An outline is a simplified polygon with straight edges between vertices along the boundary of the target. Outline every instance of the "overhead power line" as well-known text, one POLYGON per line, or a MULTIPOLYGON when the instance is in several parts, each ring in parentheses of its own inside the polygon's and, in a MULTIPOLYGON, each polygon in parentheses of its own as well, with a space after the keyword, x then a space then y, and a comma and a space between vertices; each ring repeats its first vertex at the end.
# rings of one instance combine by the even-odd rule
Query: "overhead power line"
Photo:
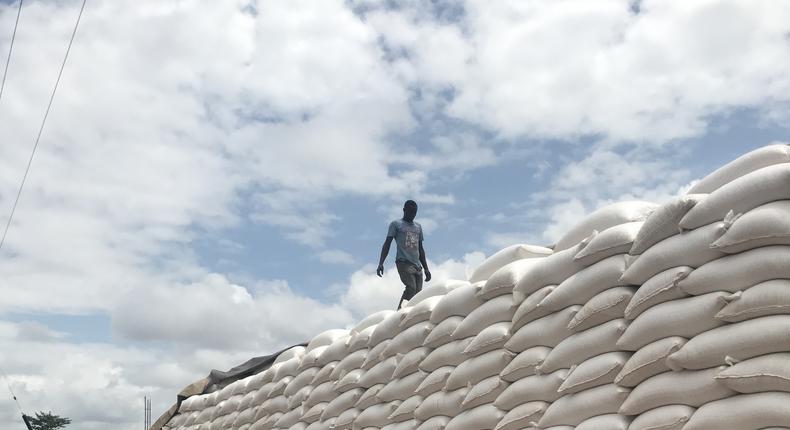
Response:
POLYGON ((20 0, 18 6, 17 14, 11 39, 8 53, 5 65, 2 79, 2 83, 0 83, 0 99, 1 101, 6 81, 7 74, 10 62, 15 40, 17 30, 21 13, 23 0, 20 0))
POLYGON ((38 146, 52 105, 73 43, 85 6, 87 0, 83 0, 71 37, 54 86, 40 127, 37 134, 33 148, 13 205, 2 236, 0 239, 0 251, 4 243, 23 189, 38 146))
MULTIPOLYGON (((23 189, 38 146, 56 94, 78 28, 82 17, 87 0, 83 0, 62 62, 40 126, 21 182, 9 216, 3 232, 2 238, 0 238, 0 251, 4 244, 23 189)), ((2 83, 0 83, 0 98, 3 93, 15 38, 21 12, 22 4, 23 0, 20 0, 16 20, 2 79, 2 83)), ((4 370, 0 367, 0 373, 5 381, 9 391, 19 410, 22 415, 25 425, 30 429, 31 427, 18 399, 12 388, 7 375, 4 370)))

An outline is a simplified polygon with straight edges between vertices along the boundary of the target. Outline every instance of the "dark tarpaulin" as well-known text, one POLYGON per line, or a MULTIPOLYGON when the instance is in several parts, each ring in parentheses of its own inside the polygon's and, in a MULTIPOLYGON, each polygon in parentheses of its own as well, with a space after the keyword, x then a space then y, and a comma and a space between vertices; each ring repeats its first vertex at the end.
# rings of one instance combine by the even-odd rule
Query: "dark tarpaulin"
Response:
POLYGON ((222 387, 234 381, 245 378, 249 376, 260 372, 270 367, 279 355, 288 350, 295 347, 301 346, 305 347, 308 343, 301 343, 286 348, 267 356, 255 357, 245 362, 226 371, 220 371, 215 369, 211 370, 208 377, 209 385, 214 385, 222 387))
POLYGON ((245 362, 226 371, 212 369, 207 377, 199 380, 185 387, 177 396, 177 401, 173 406, 160 416, 157 420, 150 428, 150 430, 160 430, 172 417, 176 415, 182 401, 187 398, 194 395, 198 395, 217 390, 237 380, 256 374, 269 368, 280 354, 292 348, 299 346, 307 346, 307 343, 301 343, 283 349, 273 354, 265 356, 255 357, 245 362))

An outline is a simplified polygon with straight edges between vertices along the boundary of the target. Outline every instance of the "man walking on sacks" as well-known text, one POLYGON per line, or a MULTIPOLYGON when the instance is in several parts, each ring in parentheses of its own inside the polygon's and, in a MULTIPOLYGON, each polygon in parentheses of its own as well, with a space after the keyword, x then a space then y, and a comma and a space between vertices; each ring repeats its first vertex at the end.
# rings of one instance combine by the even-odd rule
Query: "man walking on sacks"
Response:
POLYGON ((377 273, 379 277, 383 277, 384 269, 383 265, 394 237, 397 246, 396 265, 400 278, 405 287, 397 308, 400 309, 404 300, 410 300, 422 289, 423 279, 423 268, 425 273, 425 282, 431 281, 431 274, 428 269, 423 244, 423 235, 421 225, 414 221, 417 211, 417 204, 412 200, 406 200, 403 209, 403 218, 390 223, 388 233, 382 248, 377 273))

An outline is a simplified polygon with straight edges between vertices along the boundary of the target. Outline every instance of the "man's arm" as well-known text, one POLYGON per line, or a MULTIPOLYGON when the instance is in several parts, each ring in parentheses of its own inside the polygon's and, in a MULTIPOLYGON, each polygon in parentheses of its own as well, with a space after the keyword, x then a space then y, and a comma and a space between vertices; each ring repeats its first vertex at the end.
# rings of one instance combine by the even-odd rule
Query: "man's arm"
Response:
POLYGON ((384 269, 383 265, 388 254, 393 238, 392 236, 388 236, 385 241, 383 245, 381 250, 379 264, 376 272, 379 277, 383 277, 384 269))
POLYGON ((422 241, 420 241, 419 244, 419 258, 422 265, 424 269, 425 275, 425 281, 427 282, 431 280, 431 272, 429 271, 426 259, 422 241))

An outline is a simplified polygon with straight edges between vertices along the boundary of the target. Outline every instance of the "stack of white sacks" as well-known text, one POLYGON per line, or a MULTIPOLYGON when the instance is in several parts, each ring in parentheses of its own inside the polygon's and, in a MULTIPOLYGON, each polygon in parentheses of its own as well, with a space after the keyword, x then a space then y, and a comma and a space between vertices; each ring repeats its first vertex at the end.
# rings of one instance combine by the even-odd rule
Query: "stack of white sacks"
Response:
POLYGON ((543 429, 548 430, 747 430, 790 428, 790 145, 772 145, 749 153, 709 175, 684 195, 659 206, 645 202, 623 202, 595 211, 572 229, 551 249, 517 244, 492 255, 464 281, 449 281, 424 288, 403 310, 373 313, 350 330, 330 330, 315 337, 306 347, 296 347, 280 355, 270 368, 211 393, 187 398, 164 428, 170 430, 278 429, 425 430, 543 429))

